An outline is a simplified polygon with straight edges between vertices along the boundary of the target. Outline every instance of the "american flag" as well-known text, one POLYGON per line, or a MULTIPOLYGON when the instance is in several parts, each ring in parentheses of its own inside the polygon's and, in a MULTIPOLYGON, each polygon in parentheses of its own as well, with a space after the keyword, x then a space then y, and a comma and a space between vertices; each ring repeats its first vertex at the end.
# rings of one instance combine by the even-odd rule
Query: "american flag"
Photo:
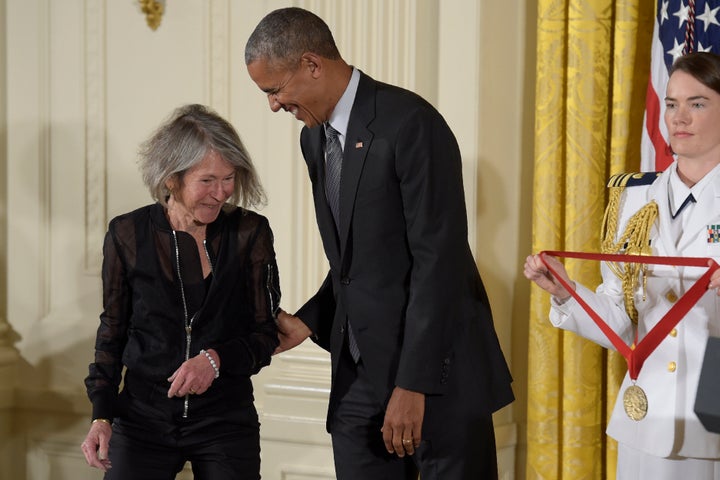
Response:
POLYGON ((658 0, 651 51, 651 61, 650 76, 646 97, 646 107, 642 140, 641 171, 661 171, 671 164, 673 160, 667 137, 667 131, 663 118, 665 109, 664 104, 665 89, 668 78, 668 71, 675 59, 681 55, 695 51, 709 51, 720 55, 720 0, 658 0))

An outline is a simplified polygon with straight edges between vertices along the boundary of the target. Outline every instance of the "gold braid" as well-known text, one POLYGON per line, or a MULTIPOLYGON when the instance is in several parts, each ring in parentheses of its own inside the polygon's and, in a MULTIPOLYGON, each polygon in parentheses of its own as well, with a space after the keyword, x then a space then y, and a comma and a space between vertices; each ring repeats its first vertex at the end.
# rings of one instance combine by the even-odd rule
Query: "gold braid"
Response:
MULTIPOLYGON (((624 231, 619 240, 615 241, 618 224, 620 197, 629 176, 615 181, 611 179, 609 201, 604 216, 601 231, 601 252, 614 254, 621 253, 637 255, 650 255, 652 251, 650 245, 650 235, 651 229, 658 216, 658 208, 656 202, 652 201, 642 207, 630 218, 624 231)), ((642 276, 643 284, 643 292, 645 292, 647 266, 644 264, 607 262, 608 267, 622 282, 625 308, 633 323, 637 324, 638 313, 635 307, 634 296, 638 281, 642 276)))

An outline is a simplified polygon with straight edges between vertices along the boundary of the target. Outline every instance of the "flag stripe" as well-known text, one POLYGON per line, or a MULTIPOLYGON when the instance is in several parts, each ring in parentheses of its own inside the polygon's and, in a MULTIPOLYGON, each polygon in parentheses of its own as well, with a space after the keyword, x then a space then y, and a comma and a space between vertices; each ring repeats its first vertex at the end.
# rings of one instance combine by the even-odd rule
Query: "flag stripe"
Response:
POLYGON ((672 157, 669 153, 670 149, 660 128, 661 122, 661 117, 660 113, 661 109, 659 99, 650 80, 648 82, 648 91, 646 97, 646 127, 648 136, 651 143, 653 152, 652 161, 644 171, 656 171, 663 170, 672 163, 672 157))

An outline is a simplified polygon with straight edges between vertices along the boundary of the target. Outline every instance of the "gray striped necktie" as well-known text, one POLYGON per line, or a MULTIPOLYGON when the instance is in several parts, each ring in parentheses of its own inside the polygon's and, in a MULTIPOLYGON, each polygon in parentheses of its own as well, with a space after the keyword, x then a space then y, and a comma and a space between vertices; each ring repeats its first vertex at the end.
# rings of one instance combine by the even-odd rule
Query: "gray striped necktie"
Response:
MULTIPOLYGON (((335 222, 336 227, 339 231, 339 193, 342 165, 342 148, 338 137, 339 132, 332 127, 329 123, 324 123, 326 140, 325 187, 326 196, 335 222)), ((356 364, 359 361, 360 355, 358 345, 348 320, 347 328, 348 334, 348 347, 351 355, 356 364)))
POLYGON ((342 164, 342 148, 338 137, 339 132, 332 127, 329 123, 325 123, 326 144, 325 193, 335 221, 336 226, 339 230, 339 192, 342 164))

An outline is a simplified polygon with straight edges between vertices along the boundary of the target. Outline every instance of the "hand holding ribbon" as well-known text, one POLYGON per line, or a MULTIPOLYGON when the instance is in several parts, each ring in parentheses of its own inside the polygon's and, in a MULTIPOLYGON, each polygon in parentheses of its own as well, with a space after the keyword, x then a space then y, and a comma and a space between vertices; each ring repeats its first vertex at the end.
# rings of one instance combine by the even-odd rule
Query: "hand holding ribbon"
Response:
POLYGON ((668 257, 639 255, 586 253, 565 251, 541 251, 539 257, 552 275, 589 315, 614 346, 625 358, 628 364, 629 375, 632 380, 636 380, 644 362, 651 353, 708 289, 711 277, 720 266, 711 258, 695 257, 668 257), (709 268, 682 297, 676 302, 658 323, 640 342, 636 342, 633 346, 628 346, 575 291, 565 276, 558 274, 547 256, 628 263, 681 266, 704 267, 709 268))

